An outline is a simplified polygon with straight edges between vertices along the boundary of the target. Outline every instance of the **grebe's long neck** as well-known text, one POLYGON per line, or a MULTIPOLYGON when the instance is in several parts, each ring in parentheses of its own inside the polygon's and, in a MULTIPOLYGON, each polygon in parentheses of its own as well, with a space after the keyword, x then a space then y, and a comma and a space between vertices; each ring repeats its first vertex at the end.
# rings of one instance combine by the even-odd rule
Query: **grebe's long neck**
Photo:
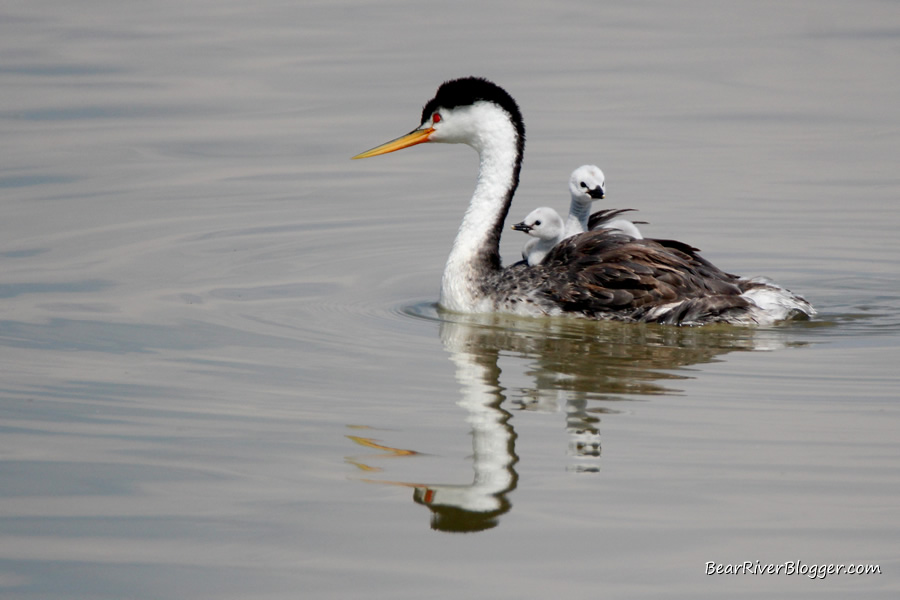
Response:
POLYGON ((569 213, 565 225, 565 233, 566 237, 587 231, 588 220, 589 218, 590 204, 578 201, 574 196, 571 198, 569 213))
POLYGON ((524 142, 506 113, 497 109, 498 114, 486 119, 480 119, 476 135, 471 139, 463 140, 478 151, 480 159, 479 173, 474 193, 462 221, 444 270, 440 300, 441 307, 458 312, 481 312, 480 307, 491 292, 486 280, 501 269, 499 249, 500 236, 518 183, 524 142))

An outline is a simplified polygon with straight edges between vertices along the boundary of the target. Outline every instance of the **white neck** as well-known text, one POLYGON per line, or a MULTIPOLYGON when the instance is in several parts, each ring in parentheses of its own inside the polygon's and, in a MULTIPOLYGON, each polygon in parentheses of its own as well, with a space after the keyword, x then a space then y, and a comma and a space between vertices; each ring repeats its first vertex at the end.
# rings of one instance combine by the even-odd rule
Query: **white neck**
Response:
POLYGON ((483 105, 477 114, 473 114, 474 136, 458 140, 470 144, 479 154, 480 162, 477 183, 447 261, 443 275, 440 301, 441 307, 458 312, 482 312, 488 308, 482 306, 488 293, 483 284, 485 277, 499 270, 499 238, 509 207, 509 202, 518 182, 517 161, 518 134, 505 112, 492 105, 483 105))
POLYGON ((565 236, 568 237, 587 231, 589 215, 590 205, 579 201, 574 197, 572 197, 568 216, 565 225, 565 236))

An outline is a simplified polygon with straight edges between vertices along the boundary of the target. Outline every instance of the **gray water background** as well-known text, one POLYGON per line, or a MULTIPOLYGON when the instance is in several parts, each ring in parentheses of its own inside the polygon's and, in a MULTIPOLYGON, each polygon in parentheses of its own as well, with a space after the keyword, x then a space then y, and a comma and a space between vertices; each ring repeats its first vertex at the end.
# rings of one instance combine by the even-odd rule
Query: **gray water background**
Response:
MULTIPOLYGON (((900 276, 900 4, 885 1, 749 2, 236 2, 232 0, 128 2, 3 2, 0 24, 0 597, 12 599, 351 598, 896 598, 900 565, 900 276), (476 155, 464 146, 428 145, 361 162, 348 157, 410 130, 440 81, 473 73, 505 86, 523 108, 529 142, 512 219, 544 204, 565 209, 567 174, 581 163, 598 163, 607 174, 608 206, 637 208, 647 235, 685 240, 732 273, 768 276, 809 298, 820 311, 813 321, 766 329, 683 329, 551 321, 447 318, 434 310, 442 267, 475 179, 476 155), (881 575, 706 576, 705 563, 879 564, 881 575)), ((501 243, 505 261, 515 260, 525 239, 510 230, 501 243)))

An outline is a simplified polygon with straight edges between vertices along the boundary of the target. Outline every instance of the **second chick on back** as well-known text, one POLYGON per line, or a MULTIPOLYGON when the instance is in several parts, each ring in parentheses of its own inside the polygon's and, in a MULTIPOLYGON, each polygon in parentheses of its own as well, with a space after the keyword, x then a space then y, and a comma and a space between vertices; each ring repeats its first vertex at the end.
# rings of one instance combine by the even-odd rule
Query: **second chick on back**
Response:
POLYGON ((563 239, 565 230, 563 221, 557 211, 549 207, 539 207, 528 214, 522 222, 512 225, 513 229, 524 232, 533 238, 526 242, 522 252, 523 259, 530 265, 539 264, 550 250, 563 239))

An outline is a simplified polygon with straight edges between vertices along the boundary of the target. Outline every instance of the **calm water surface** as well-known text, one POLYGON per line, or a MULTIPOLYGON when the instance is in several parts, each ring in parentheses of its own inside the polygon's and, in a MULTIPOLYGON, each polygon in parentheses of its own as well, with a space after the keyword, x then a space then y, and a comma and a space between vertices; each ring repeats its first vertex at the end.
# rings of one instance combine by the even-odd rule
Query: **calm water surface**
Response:
MULTIPOLYGON (((0 265, 0 595, 4 598, 598 598, 895 598, 900 590, 900 351, 900 111, 900 6, 892 2, 504 2, 500 3, 194 1, 119 5, 102 2, 7 2, 0 11, 0 265), (807 296, 820 311, 815 320, 764 329, 667 327, 444 315, 435 308, 440 272, 475 178, 476 155, 467 147, 434 145, 357 163, 348 157, 414 128, 422 105, 444 79, 469 74, 491 77, 517 97, 527 121, 528 148, 513 219, 542 204, 565 208, 567 174, 579 164, 598 163, 608 175, 608 206, 638 208, 648 235, 690 241, 724 269, 748 275, 764 274, 807 296), (706 576, 707 563, 878 564, 881 575, 706 576)), ((524 239, 509 231, 501 248, 507 261, 516 259, 524 239)))

